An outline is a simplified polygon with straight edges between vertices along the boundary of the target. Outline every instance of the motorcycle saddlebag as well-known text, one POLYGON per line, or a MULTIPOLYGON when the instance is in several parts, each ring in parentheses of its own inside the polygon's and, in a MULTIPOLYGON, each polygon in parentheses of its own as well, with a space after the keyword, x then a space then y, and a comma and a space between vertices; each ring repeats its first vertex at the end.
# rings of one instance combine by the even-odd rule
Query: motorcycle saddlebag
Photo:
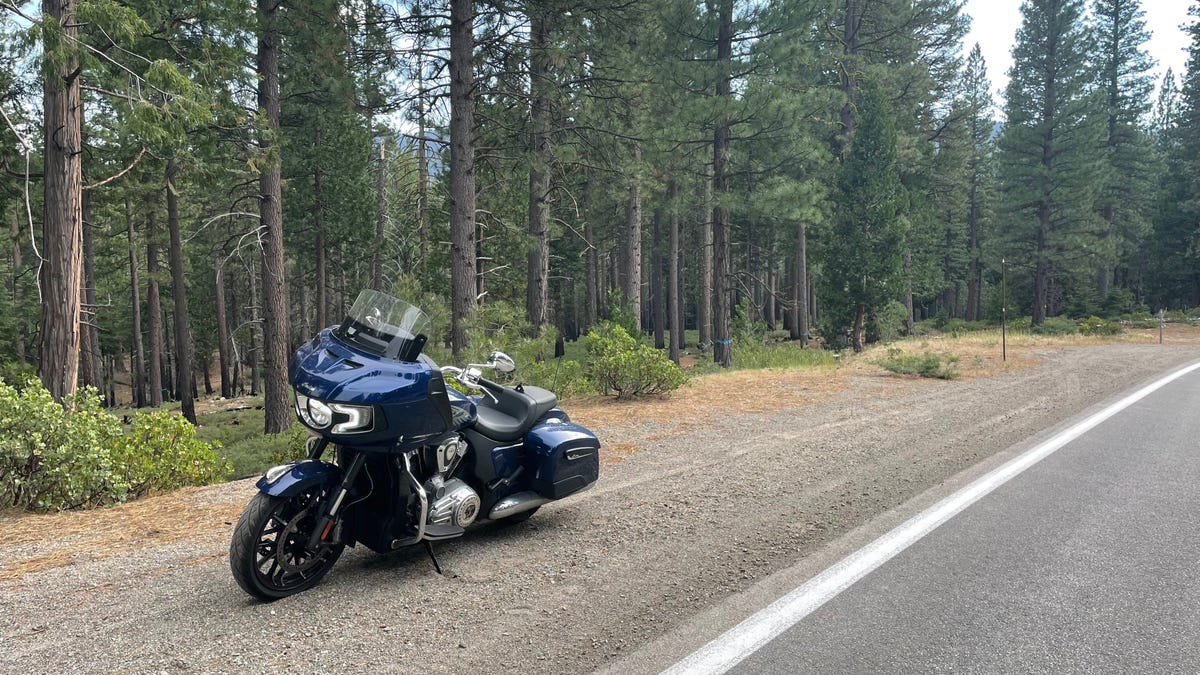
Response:
POLYGON ((594 434, 582 426, 552 418, 546 418, 536 424, 526 435, 525 448, 533 470, 533 489, 543 497, 554 500, 563 498, 587 487, 598 479, 600 443, 594 434))

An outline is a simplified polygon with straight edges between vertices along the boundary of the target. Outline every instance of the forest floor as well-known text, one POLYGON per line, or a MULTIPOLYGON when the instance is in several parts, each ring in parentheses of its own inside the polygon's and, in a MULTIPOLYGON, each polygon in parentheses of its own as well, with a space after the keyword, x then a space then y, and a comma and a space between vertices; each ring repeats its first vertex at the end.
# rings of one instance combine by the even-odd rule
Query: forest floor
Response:
POLYGON ((1163 371, 1200 359, 1200 328, 1171 326, 1160 347, 1157 331, 1134 331, 1117 339, 1012 337, 1007 361, 1000 360, 998 333, 914 340, 890 348, 957 355, 960 378, 948 381, 892 375, 876 365, 887 349, 865 353, 833 368, 733 372, 700 377, 668 399, 628 403, 588 398, 567 404, 572 417, 596 430, 603 444, 601 482, 590 491, 544 508, 525 525, 485 528, 437 548, 446 575, 436 575, 420 548, 381 556, 350 549, 320 587, 271 605, 253 602, 232 582, 226 554, 233 523, 254 491, 252 480, 178 491, 99 511, 46 515, 0 514, 0 638, 6 653, 0 672, 156 671, 177 672, 267 671, 282 658, 297 659, 308 670, 567 673, 609 666, 683 621, 782 569, 835 547, 855 529, 925 499, 942 486, 1163 371))

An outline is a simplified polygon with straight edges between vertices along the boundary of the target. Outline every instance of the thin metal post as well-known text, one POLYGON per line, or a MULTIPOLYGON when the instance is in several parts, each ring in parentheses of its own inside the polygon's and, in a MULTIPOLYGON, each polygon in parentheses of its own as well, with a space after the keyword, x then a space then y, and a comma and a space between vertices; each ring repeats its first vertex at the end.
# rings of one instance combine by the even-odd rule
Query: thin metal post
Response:
POLYGON ((1002 361, 1006 363, 1006 317, 1007 307, 1006 284, 1006 260, 1002 258, 1002 361))
POLYGON ((1160 309, 1159 339, 1159 345, 1163 344, 1163 337, 1165 321, 1165 309, 1160 309))

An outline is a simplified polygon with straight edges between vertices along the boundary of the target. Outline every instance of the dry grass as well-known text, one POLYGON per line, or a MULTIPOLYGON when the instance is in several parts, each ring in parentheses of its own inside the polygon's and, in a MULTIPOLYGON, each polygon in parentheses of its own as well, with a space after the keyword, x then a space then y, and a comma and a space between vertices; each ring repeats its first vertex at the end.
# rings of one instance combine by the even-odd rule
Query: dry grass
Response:
POLYGON ((82 560, 99 559, 151 546, 169 545, 226 528, 240 515, 248 495, 239 491, 236 502, 229 501, 223 485, 201 488, 187 488, 133 502, 99 510, 43 514, 12 512, 0 514, 0 529, 5 533, 4 554, 0 561, 0 580, 15 579, 29 573, 69 565, 82 560))
MULTIPOLYGON (((897 349, 906 354, 919 354, 930 353, 944 357, 951 356, 957 357, 956 372, 959 379, 974 379, 994 377, 1038 366, 1042 354, 1048 351, 1066 348, 1097 346, 1109 344, 1149 343, 1157 340, 1157 331, 1153 331, 1153 340, 1149 331, 1131 331, 1117 336, 1084 336, 1080 335, 1046 336, 1024 333, 1008 333, 1007 338, 1007 360, 1003 358, 1001 332, 997 330, 967 333, 958 336, 938 335, 909 339, 886 345, 874 346, 847 360, 847 367, 857 374, 908 377, 889 373, 874 363, 892 349, 897 349)), ((1200 330, 1191 327, 1180 326, 1174 341, 1200 340, 1200 330)))

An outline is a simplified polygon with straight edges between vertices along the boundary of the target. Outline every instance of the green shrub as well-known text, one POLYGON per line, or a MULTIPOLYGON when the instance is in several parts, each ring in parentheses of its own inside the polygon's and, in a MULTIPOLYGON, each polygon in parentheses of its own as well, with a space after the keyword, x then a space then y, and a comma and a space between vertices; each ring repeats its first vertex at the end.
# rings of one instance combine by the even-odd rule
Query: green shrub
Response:
POLYGON ((1084 335, 1116 335, 1121 334, 1124 330, 1120 323, 1103 319, 1096 316, 1092 316, 1079 323, 1079 332, 1084 335))
POLYGON ((1070 319, 1062 317, 1048 317, 1041 325, 1031 328, 1032 332, 1039 335, 1073 335, 1079 333, 1079 327, 1077 323, 1070 319))
POLYGON ((125 433, 119 420, 102 409, 95 390, 87 387, 59 405, 37 380, 27 380, 20 389, 0 382, 0 506, 42 510, 65 509, 102 505, 137 497, 152 491, 213 482, 227 477, 230 469, 209 444, 196 440, 194 429, 187 421, 162 412, 137 416, 129 433, 125 433))
POLYGON ((121 440, 113 446, 112 457, 115 472, 123 486, 127 486, 127 498, 138 498, 156 490, 167 490, 190 485, 204 485, 225 479, 231 472, 231 466, 220 458, 212 446, 196 438, 196 428, 184 418, 160 410, 136 416, 130 428, 121 440))
POLYGON ((644 395, 663 395, 678 388, 686 381, 686 376, 665 354, 647 345, 639 344, 622 326, 609 324, 601 327, 600 331, 592 331, 587 337, 589 358, 587 375, 598 391, 606 395, 614 393, 620 398, 644 395))
POLYGON ((876 313, 871 316, 868 325, 868 339, 889 342, 897 339, 905 334, 907 325, 908 311, 905 305, 894 300, 889 302, 876 313))
POLYGON ((927 352, 921 355, 903 353, 900 349, 894 348, 888 350, 886 357, 876 362, 876 364, 894 373, 916 375, 921 377, 952 380, 957 376, 956 367, 959 358, 953 355, 941 356, 927 352))
POLYGON ((36 377, 36 370, 33 365, 14 361, 0 363, 0 380, 7 382, 23 382, 28 379, 36 377))
POLYGON ((485 373, 487 378, 506 383, 525 383, 549 389, 563 399, 593 390, 584 374, 584 368, 581 363, 563 358, 554 358, 556 344, 560 335, 554 327, 545 325, 535 334, 525 315, 525 309, 501 301, 478 307, 469 319, 467 330, 470 347, 466 362, 482 363, 493 350, 503 351, 513 358, 518 368, 513 374, 485 373))
POLYGON ((1015 332, 1030 332, 1032 329, 1032 319, 1028 316, 1012 318, 1007 323, 1007 330, 1015 332))
POLYGON ((736 307, 731 322, 731 334, 734 339, 746 342, 755 342, 759 344, 763 343, 767 334, 767 326, 761 319, 758 310, 748 298, 744 298, 736 307))

